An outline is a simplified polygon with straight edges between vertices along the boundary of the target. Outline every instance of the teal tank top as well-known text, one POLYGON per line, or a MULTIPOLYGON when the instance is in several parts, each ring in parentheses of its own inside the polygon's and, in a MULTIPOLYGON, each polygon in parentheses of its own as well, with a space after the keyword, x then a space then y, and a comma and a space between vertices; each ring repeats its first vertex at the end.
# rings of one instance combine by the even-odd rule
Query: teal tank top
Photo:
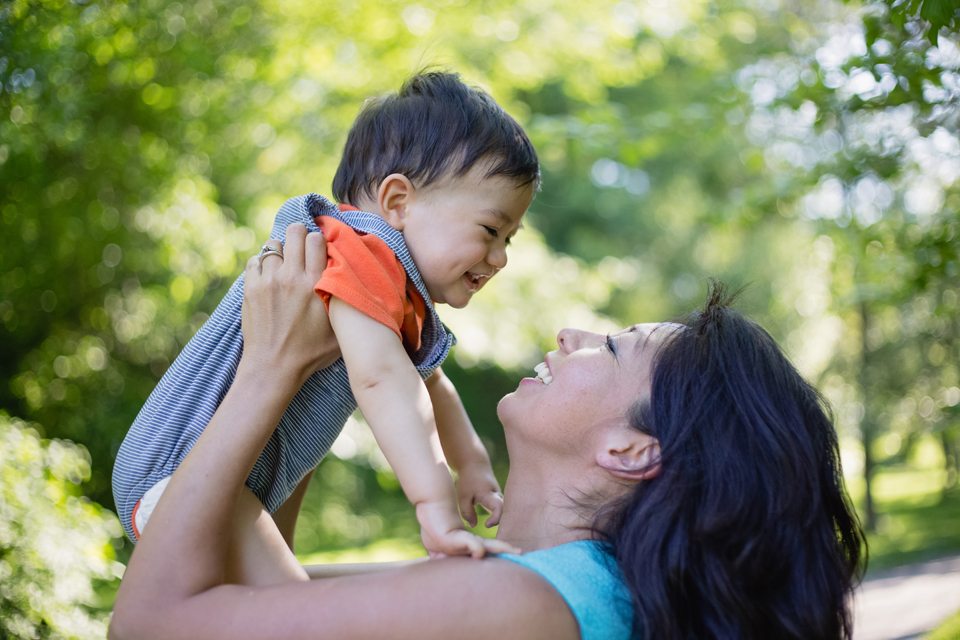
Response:
POLYGON ((579 627, 581 640, 629 640, 635 637, 633 633, 634 612, 630 594, 615 560, 602 542, 584 540, 564 544, 520 555, 502 554, 498 557, 514 562, 531 570, 543 577, 563 598, 574 615, 579 627))

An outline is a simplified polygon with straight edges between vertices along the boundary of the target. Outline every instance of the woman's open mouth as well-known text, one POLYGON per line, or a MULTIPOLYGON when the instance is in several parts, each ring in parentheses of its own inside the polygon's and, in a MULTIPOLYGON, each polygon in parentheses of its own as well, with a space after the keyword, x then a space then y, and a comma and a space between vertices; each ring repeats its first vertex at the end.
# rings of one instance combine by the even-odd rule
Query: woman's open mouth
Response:
POLYGON ((553 377, 550 372, 547 363, 542 362, 535 366, 534 369, 536 373, 536 378, 541 381, 544 385, 548 385, 553 382, 553 377))

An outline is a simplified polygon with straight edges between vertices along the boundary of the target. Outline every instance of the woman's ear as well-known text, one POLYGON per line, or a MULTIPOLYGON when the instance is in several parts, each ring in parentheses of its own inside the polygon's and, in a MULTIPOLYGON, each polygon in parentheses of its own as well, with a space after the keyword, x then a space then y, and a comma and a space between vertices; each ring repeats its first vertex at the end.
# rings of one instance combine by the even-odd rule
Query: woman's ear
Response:
POLYGON ((635 481, 652 479, 660 473, 660 446, 657 439, 627 426, 612 430, 603 442, 603 446, 596 456, 596 464, 620 479, 635 481))
POLYGON ((404 174, 394 173, 383 179, 378 187, 377 200, 380 215, 394 228, 399 231, 403 231, 404 226, 407 216, 407 210, 415 193, 415 189, 411 181, 404 174))

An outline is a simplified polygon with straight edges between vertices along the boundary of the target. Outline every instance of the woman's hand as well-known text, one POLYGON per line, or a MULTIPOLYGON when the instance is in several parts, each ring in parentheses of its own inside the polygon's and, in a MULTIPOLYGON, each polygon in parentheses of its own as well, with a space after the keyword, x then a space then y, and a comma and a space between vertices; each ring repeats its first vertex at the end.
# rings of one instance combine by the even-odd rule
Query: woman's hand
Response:
POLYGON ((314 372, 334 362, 340 355, 336 337, 329 323, 324 303, 313 290, 325 267, 327 258, 324 238, 320 232, 308 232, 302 224, 292 224, 287 228, 285 245, 281 248, 279 241, 271 240, 266 244, 274 250, 252 257, 246 265, 242 319, 244 347, 240 366, 248 366, 271 375, 294 376, 301 384, 314 372))

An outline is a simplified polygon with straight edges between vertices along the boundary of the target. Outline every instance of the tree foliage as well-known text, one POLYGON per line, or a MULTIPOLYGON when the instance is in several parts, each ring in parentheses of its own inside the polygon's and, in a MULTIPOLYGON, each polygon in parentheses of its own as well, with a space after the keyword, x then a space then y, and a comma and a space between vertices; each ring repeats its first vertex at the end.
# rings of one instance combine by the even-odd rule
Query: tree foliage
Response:
POLYGON ((89 457, 82 447, 64 440, 42 440, 30 425, 0 412, 0 448, 3 452, 4 464, 0 471, 0 636, 13 639, 60 638, 92 639, 106 637, 105 612, 96 610, 99 604, 95 589, 96 583, 114 580, 118 574, 112 542, 122 534, 116 516, 80 495, 79 484, 90 476, 89 457))
POLYGON ((960 8, 951 0, 884 0, 889 7, 892 23, 896 26, 902 28, 909 22, 923 21, 922 27, 927 37, 933 45, 937 45, 940 32, 944 29, 955 33, 960 30, 960 8))
MULTIPOLYGON (((504 272, 465 311, 440 310, 461 340, 449 365, 482 435, 502 462, 503 452, 494 401, 549 350, 561 326, 598 328, 675 316, 697 303, 708 275, 749 286, 742 305, 783 341, 801 369, 829 392, 846 440, 862 441, 867 479, 878 465, 901 462, 918 436, 936 435, 955 474, 960 400, 957 228, 960 205, 958 10, 951 0, 877 0, 861 4, 836 0, 746 0, 461 2, 254 0, 141 0, 13 0, 0 5, 0 221, 7 241, 0 256, 0 405, 50 436, 83 443, 93 462, 85 493, 108 506, 112 455, 147 394, 258 245, 283 199, 310 191, 327 193, 347 128, 366 97, 398 88, 404 77, 427 65, 451 68, 490 91, 527 128, 542 158, 544 181, 504 272)), ((306 549, 353 544, 415 530, 413 516, 373 448, 359 429, 351 430, 314 482, 301 530, 306 549)))
POLYGON ((941 439, 949 473, 948 486, 956 480, 957 406, 960 401, 957 278, 960 273, 960 246, 957 242, 960 206, 960 39, 922 10, 911 13, 921 3, 883 4, 869 4, 844 24, 832 23, 832 37, 786 62, 800 80, 758 111, 769 122, 777 122, 780 130, 773 138, 779 162, 788 166, 797 190, 791 206, 798 217, 812 221, 826 249, 832 302, 829 311, 841 324, 830 369, 831 389, 853 409, 849 426, 859 430, 864 450, 864 470, 867 491, 864 515, 869 526, 875 523, 870 484, 878 464, 901 461, 918 435, 931 432, 941 439), (806 156, 799 145, 813 141, 820 153, 806 156), (940 38, 926 37, 931 28, 940 38))

